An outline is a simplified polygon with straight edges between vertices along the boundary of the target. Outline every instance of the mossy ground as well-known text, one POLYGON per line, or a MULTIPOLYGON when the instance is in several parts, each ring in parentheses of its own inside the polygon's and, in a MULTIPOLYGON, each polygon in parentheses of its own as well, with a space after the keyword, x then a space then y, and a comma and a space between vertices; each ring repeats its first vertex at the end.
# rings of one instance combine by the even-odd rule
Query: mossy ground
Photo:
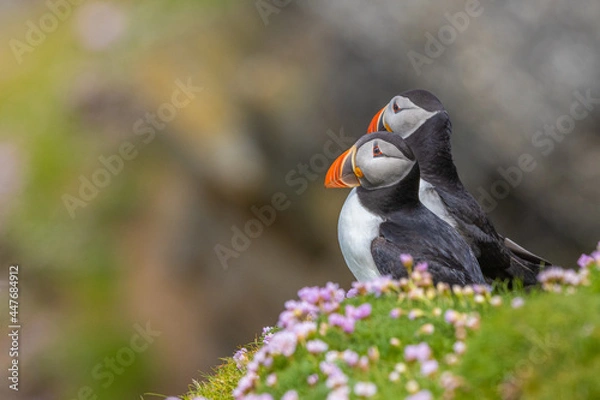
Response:
MULTIPOLYGON (((350 349, 362 356, 369 354, 369 348, 378 348, 378 357, 370 357, 368 368, 357 368, 338 361, 339 368, 347 375, 351 398, 360 398, 352 389, 357 382, 370 382, 376 385, 377 392, 371 399, 404 398, 421 390, 428 390, 434 398, 481 399, 589 399, 600 398, 600 380, 597 375, 600 367, 600 271, 595 264, 590 268, 589 285, 577 287, 563 287, 560 293, 534 290, 527 293, 502 290, 486 295, 483 302, 472 294, 464 295, 449 294, 423 297, 411 300, 393 291, 378 297, 368 294, 345 300, 341 306, 369 303, 373 306, 370 316, 357 322, 354 332, 346 333, 337 327, 327 326, 327 315, 319 315, 315 322, 320 328, 306 340, 319 339, 327 343, 330 351, 343 351, 350 349), (439 368, 432 374, 425 376, 418 361, 405 361, 404 346, 426 342, 432 350, 432 359, 439 361, 439 368), (474 321, 465 328, 447 321, 446 310, 455 310, 465 317, 472 316, 474 321), (390 380, 390 374, 400 362, 406 367, 397 380, 390 380), (444 382, 444 375, 453 377, 460 387, 450 390, 444 382), (454 346, 457 341, 467 344, 464 354, 456 353, 454 346), (390 317, 390 311, 396 308, 402 309, 402 315, 397 319, 390 317), (425 324, 433 325, 433 333, 422 331, 425 324)), ((291 357, 277 356, 269 368, 262 366, 259 370, 260 379, 251 393, 270 393, 273 399, 279 399, 290 390, 295 390, 300 399, 325 399, 330 391, 319 365, 326 358, 325 353, 312 354, 307 351, 305 342, 300 341, 291 357), (307 383, 307 376, 317 373, 319 381, 313 387, 307 383), (277 376, 276 383, 267 386, 265 377, 271 373, 277 376)), ((209 399, 233 399, 232 392, 246 371, 238 369, 232 358, 227 358, 206 381, 194 384, 189 394, 182 398, 189 400, 199 396, 209 399)), ((249 359, 261 345, 258 340, 249 346, 249 359)))

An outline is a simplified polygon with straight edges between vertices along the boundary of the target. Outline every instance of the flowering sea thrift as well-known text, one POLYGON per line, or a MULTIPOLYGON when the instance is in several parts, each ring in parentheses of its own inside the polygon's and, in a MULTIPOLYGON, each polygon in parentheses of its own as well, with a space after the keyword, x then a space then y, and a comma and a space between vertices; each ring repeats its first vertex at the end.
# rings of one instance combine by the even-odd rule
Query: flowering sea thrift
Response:
POLYGON ((511 307, 516 309, 522 307, 524 304, 524 299, 521 297, 516 297, 512 299, 511 303, 511 307))
POLYGON ((364 397, 368 398, 374 396, 377 392, 377 388, 374 383, 366 382, 359 382, 355 384, 354 388, 354 392, 357 396, 364 397))
POLYGON ((233 357, 234 362, 235 361, 237 368, 241 370, 245 368, 245 367, 248 362, 248 358, 247 354, 248 350, 246 348, 242 348, 236 352, 233 357))
POLYGON ((405 400, 433 400, 433 396, 430 391, 426 390, 424 390, 407 397, 406 398, 405 400))
POLYGON ((309 352, 314 354, 318 353, 322 353, 328 350, 328 346, 326 343, 321 340, 316 339, 318 340, 314 340, 307 342, 306 347, 309 352))
POLYGON ((432 353, 430 348, 428 344, 424 342, 422 342, 417 345, 409 345, 405 347, 404 354, 406 361, 413 361, 417 360, 420 361, 424 361, 430 358, 432 353))
POLYGON ((425 376, 429 376, 437 372, 438 368, 438 362, 435 360, 427 360, 421 363, 421 374, 425 376))
MULTIPOLYGON (((287 301, 278 321, 278 332, 270 328, 264 328, 262 344, 254 353, 243 348, 236 352, 233 358, 238 369, 244 372, 233 393, 235 399, 294 400, 308 387, 325 394, 328 400, 356 398, 389 398, 389 393, 393 393, 393 397, 408 400, 432 400, 434 392, 437 398, 452 399, 456 390, 464 384, 464 379, 449 372, 449 366, 458 364, 468 352, 469 336, 483 324, 482 317, 496 309, 510 310, 527 306, 525 298, 491 294, 490 288, 484 285, 452 286, 442 282, 434 283, 425 263, 416 263, 411 256, 403 254, 400 260, 410 273, 410 279, 394 280, 384 276, 369 282, 354 282, 347 295, 337 284, 329 283, 324 287, 305 287, 298 292, 298 299, 287 301), (291 381, 286 373, 291 365, 302 365, 303 371, 297 382, 298 387, 281 387, 291 381), (454 340, 446 340, 440 345, 438 335, 447 335, 448 328, 453 332, 454 340), (379 324, 386 327, 385 336, 377 329, 379 324), (367 380, 374 374, 381 374, 382 379, 367 380), (276 391, 279 398, 265 392, 276 391)), ((580 270, 566 270, 555 267, 545 268, 538 277, 542 288, 547 291, 560 292, 590 284, 592 268, 597 268, 600 261, 600 242, 599 249, 590 255, 582 256, 578 262, 580 270)))
POLYGON ((292 390, 288 391, 288 393, 287 391, 281 399, 282 400, 299 400, 299 397, 296 391, 292 390))

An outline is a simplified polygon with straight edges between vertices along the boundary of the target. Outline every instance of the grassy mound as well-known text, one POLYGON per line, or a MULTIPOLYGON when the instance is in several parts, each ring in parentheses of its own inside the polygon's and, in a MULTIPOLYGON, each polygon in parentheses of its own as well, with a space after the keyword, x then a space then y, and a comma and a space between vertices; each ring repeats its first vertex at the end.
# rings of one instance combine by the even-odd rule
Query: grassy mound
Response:
POLYGON ((544 288, 528 293, 483 287, 451 288, 443 284, 433 285, 424 265, 413 266, 409 258, 404 263, 412 271, 410 280, 395 281, 383 278, 367 283, 354 283, 348 294, 332 283, 323 288, 304 288, 299 291, 299 300, 287 301, 276 329, 266 329, 261 338, 224 361, 205 382, 196 383, 185 399, 361 399, 497 399, 581 399, 600 398, 600 382, 597 378, 600 363, 600 248, 590 256, 581 256, 579 270, 548 269, 539 276, 544 288))

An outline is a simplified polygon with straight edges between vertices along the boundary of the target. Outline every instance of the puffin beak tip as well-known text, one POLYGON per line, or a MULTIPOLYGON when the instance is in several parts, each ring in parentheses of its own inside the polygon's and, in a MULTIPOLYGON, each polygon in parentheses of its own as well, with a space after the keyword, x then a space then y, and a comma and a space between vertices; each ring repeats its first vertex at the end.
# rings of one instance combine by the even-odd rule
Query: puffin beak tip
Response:
MULTIPOLYGON (((380 128, 381 122, 383 118, 384 112, 388 106, 384 107, 375 114, 368 127, 367 132, 368 133, 372 133, 377 132, 381 130, 380 128)), ((387 130, 387 125, 386 128, 387 130)))
POLYGON ((354 146, 353 146, 339 156, 332 164, 327 172, 324 184, 326 188, 350 188, 360 185, 358 179, 354 173, 352 162, 356 149, 354 146))

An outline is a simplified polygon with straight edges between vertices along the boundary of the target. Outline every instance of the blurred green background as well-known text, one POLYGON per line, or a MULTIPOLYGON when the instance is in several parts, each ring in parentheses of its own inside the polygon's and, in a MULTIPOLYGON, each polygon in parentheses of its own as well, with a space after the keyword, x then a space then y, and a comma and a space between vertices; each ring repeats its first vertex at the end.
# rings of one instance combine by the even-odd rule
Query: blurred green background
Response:
MULTIPOLYGON (((347 192, 323 189, 323 153, 332 136, 360 137, 373 115, 397 93, 412 88, 426 88, 442 99, 454 123, 454 156, 463 181, 476 197, 498 190, 489 214, 500 232, 560 265, 572 265, 581 252, 592 250, 600 236, 600 135, 600 104, 591 104, 587 115, 563 135, 536 134, 564 120, 580 94, 600 99, 600 3, 595 0, 481 2, 469 19, 456 20, 470 2, 398 1, 168 1, 0 1, 0 246, 2 321, 8 327, 6 294, 9 264, 20 264, 21 378, 19 395, 0 387, 1 399, 76 399, 87 386, 99 399, 136 398, 146 393, 179 394, 242 344, 251 341, 263 326, 274 324, 284 301, 304 285, 321 285, 330 279, 348 287, 352 279, 337 248, 337 216, 347 192), (255 217, 251 209, 269 204, 277 191, 285 195, 291 206, 276 213, 275 221, 253 237, 223 265, 215 251, 217 244, 231 249, 233 232, 255 217), (500 168, 515 167, 521 154, 532 154, 537 168, 523 174, 516 185, 501 184, 500 168), (90 200, 64 204, 80 197, 81 179, 101 182, 104 187, 85 190, 90 200), (144 349, 131 345, 142 326, 155 332, 144 349), (131 160, 115 160, 124 145, 136 154, 131 160), (113 160, 114 174, 105 174, 102 160, 113 160), (428 58, 416 69, 414 53, 428 58), (181 85, 191 85, 186 106, 181 85)), ((0 337, 1 368, 7 366, 8 336, 0 337)))

